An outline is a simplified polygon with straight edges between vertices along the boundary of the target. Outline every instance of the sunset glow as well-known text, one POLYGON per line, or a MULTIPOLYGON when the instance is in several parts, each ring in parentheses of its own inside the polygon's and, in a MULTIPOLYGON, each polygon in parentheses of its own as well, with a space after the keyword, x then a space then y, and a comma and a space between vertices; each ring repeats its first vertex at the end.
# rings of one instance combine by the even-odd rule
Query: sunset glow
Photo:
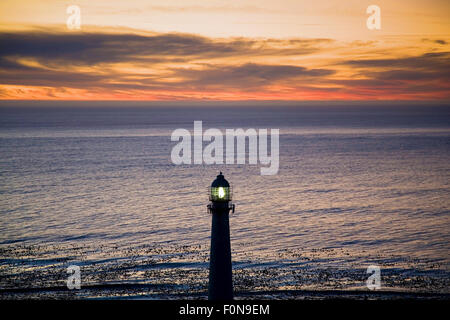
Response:
POLYGON ((449 1, 376 1, 381 9, 381 30, 369 30, 366 26, 368 1, 322 1, 312 4, 308 1, 139 1, 78 1, 54 1, 2 1, 0 5, 0 99, 11 100, 230 100, 448 100, 450 96, 450 24, 448 20, 449 1), (66 8, 72 4, 79 6, 81 11, 81 30, 70 30, 66 25, 67 15, 66 8))

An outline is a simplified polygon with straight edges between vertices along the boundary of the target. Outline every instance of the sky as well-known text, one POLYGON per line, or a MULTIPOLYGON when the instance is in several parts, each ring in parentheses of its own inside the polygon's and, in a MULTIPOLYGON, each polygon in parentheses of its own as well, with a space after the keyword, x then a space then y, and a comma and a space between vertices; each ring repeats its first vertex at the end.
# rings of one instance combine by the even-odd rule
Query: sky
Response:
POLYGON ((0 4, 0 100, 154 100, 158 101, 211 100, 217 101, 276 100, 292 101, 319 100, 450 100, 450 1, 446 0, 369 0, 307 0, 254 0, 152 1, 130 0, 125 1, 3 0, 0 4), (380 29, 369 29, 366 23, 372 13, 365 10, 372 5, 380 7, 380 29), (75 4, 80 10, 80 29, 72 29, 66 24, 71 15, 66 9, 75 4))

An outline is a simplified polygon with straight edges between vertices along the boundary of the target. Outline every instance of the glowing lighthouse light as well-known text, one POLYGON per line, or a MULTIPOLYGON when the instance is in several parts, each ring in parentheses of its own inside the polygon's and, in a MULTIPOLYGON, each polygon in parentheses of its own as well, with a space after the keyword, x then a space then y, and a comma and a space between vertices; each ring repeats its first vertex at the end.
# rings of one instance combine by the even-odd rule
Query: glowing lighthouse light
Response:
POLYGON ((216 180, 214 180, 209 189, 209 195, 210 201, 215 202, 226 203, 230 201, 231 201, 231 188, 229 184, 225 179, 221 171, 219 175, 218 175, 216 180))
POLYGON ((220 198, 224 198, 225 194, 225 191, 223 187, 219 187, 218 190, 218 197, 220 198))

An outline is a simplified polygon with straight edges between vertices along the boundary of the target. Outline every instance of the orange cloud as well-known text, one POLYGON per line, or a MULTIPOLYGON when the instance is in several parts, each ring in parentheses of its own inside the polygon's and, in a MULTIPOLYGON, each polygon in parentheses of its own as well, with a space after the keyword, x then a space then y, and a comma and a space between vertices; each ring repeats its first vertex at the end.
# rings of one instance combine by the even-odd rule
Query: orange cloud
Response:
POLYGON ((7 100, 45 99, 82 100, 443 100, 450 99, 450 57, 448 39, 423 39, 393 43, 388 41, 356 42, 345 43, 328 39, 290 39, 212 38, 197 35, 176 33, 120 32, 101 30, 71 33, 46 29, 0 32, 0 99, 7 100))

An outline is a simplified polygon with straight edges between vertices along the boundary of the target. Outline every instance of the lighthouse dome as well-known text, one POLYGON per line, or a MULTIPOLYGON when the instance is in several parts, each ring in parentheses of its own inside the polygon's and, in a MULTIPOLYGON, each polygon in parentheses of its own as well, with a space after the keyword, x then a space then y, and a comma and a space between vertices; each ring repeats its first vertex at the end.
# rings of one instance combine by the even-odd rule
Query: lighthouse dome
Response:
POLYGON ((212 182, 211 187, 215 188, 220 187, 230 187, 229 183, 228 182, 224 177, 224 176, 221 171, 216 179, 212 182))
POLYGON ((226 202, 231 200, 231 190, 230 185, 223 175, 221 171, 220 173, 217 177, 212 183, 209 192, 209 196, 211 201, 218 202, 226 202))

